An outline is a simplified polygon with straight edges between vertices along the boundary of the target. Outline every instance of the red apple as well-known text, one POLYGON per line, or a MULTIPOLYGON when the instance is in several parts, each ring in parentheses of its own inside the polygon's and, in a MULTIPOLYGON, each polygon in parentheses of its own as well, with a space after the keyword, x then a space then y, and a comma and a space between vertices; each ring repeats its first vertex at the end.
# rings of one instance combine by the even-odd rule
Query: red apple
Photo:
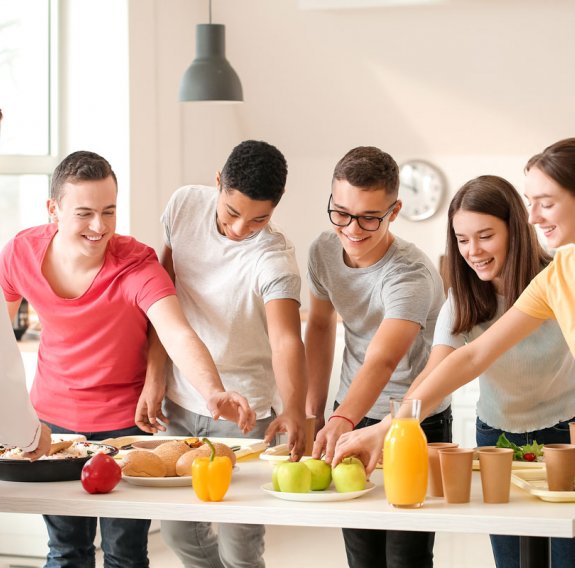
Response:
POLYGON ((81 482, 84 489, 91 494, 106 493, 112 491, 121 479, 122 475, 121 467, 111 456, 101 453, 95 455, 84 464, 81 474, 81 482))

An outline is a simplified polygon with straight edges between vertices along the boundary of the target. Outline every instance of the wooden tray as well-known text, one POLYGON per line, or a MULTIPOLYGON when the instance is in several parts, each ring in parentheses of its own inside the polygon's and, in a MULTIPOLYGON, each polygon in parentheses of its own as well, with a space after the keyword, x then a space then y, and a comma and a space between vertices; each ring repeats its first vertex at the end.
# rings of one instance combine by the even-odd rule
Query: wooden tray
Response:
POLYGON ((517 486, 535 496, 545 501, 554 502, 575 502, 575 491, 549 491, 547 486, 546 473, 546 469, 526 469, 522 470, 513 470, 511 478, 512 483, 517 486))

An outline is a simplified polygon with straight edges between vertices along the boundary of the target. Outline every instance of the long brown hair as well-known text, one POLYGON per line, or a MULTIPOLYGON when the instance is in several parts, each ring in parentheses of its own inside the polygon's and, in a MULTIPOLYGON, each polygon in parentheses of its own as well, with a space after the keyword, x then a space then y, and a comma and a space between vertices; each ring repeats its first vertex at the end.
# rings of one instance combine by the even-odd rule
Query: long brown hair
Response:
POLYGON ((528 213, 520 195, 510 183, 498 176, 484 175, 471 180, 461 187, 450 203, 448 214, 447 262, 450 282, 455 305, 455 317, 452 333, 457 334, 470 331, 475 325, 493 319, 498 311, 497 293, 493 282, 481 281, 459 252, 458 244, 453 227, 453 216, 460 210, 475 212, 494 216, 506 222, 508 233, 508 250, 501 276, 506 311, 512 305, 535 275, 550 262, 550 258, 538 241, 535 230, 528 222, 528 213))
POLYGON ((542 152, 531 157, 527 163, 525 170, 527 172, 533 167, 537 167, 561 186, 575 196, 575 138, 569 138, 557 142, 549 146, 542 152))

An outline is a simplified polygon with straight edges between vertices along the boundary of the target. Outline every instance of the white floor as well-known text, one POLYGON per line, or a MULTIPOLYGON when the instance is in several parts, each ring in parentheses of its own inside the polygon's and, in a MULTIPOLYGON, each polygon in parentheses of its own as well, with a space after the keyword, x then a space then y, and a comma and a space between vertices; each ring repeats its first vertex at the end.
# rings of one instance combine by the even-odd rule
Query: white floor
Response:
MULTIPOLYGON (((267 568, 291 568, 295 566, 307 567, 316 566, 328 566, 332 568, 346 568, 347 566, 341 533, 338 529, 296 528, 268 526, 266 530, 266 548, 265 559, 267 568)), ((434 568, 495 568, 488 537, 483 535, 437 533, 436 538, 434 568)), ((151 568, 175 568, 180 565, 177 557, 164 543, 159 532, 150 534, 149 549, 151 568)), ((20 557, 0 557, 0 568, 42 568, 44 559, 20 557)), ((97 568, 104 567, 100 550, 97 556, 97 568)))
MULTIPOLYGON (((347 568, 343 542, 340 531, 335 529, 288 528, 269 525, 266 529, 266 548, 265 559, 267 568, 282 568, 322 566, 333 568, 347 568)), ((434 568, 495 568, 489 538, 483 535, 437 533, 436 538, 434 568)), ((152 568, 175 568, 180 564, 173 552, 165 546, 159 533, 151 534, 149 550, 152 568)), ((98 568, 104 565, 99 559, 98 568)), ((0 568, 5 567, 0 563, 0 568)))

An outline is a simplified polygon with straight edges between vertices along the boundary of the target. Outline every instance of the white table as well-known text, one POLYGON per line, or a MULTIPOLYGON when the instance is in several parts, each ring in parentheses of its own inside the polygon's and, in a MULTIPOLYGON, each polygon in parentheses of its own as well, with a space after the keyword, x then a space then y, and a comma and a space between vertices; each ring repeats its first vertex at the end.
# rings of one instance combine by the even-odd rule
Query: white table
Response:
POLYGON ((239 462, 230 489, 223 503, 204 503, 197 500, 191 487, 154 488, 134 486, 122 481, 112 493, 101 495, 90 495, 84 491, 79 481, 48 483, 26 483, 0 482, 0 512, 36 513, 81 516, 98 516, 176 520, 199 520, 223 523, 233 522, 299 526, 360 528, 448 532, 520 535, 530 537, 575 537, 575 508, 573 504, 547 503, 529 495, 519 488, 512 487, 510 504, 487 505, 482 502, 479 474, 474 472, 470 504, 450 505, 440 498, 429 498, 421 509, 397 509, 389 505, 385 499, 381 471, 376 471, 372 477, 377 486, 372 492, 355 500, 340 502, 290 502, 277 499, 264 493, 259 486, 270 481, 272 469, 269 464, 257 459, 239 462))

